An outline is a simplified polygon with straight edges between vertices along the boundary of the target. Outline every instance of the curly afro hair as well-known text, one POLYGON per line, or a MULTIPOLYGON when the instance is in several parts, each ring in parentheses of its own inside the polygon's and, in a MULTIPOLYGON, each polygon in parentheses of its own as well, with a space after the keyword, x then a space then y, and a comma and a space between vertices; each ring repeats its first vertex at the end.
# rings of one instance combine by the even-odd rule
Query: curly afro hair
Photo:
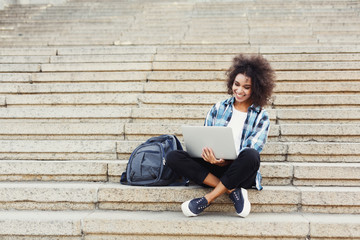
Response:
POLYGON ((275 72, 271 67, 269 63, 264 57, 259 54, 249 55, 240 54, 234 57, 232 66, 231 66, 226 73, 227 77, 227 86, 228 94, 233 95, 232 87, 235 79, 238 74, 242 74, 251 79, 251 91, 252 89, 251 97, 252 103, 256 106, 262 107, 268 104, 274 87, 275 87, 275 72))

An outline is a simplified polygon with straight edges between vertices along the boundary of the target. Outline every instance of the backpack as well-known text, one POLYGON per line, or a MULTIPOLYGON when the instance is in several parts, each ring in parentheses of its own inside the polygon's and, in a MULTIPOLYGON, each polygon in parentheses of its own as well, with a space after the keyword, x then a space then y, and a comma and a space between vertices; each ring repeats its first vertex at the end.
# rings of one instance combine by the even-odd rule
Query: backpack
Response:
POLYGON ((126 171, 122 174, 120 182, 127 185, 148 186, 166 186, 175 183, 179 177, 171 168, 166 165, 166 154, 174 150, 182 150, 181 144, 175 135, 162 135, 161 136, 153 137, 138 146, 132 153, 127 164, 126 171))

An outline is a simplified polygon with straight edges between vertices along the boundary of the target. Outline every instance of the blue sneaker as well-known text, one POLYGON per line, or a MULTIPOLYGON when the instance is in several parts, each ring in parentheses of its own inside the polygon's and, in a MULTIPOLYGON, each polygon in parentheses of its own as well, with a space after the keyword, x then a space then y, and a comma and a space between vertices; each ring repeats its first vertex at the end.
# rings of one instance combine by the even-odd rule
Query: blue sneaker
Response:
POLYGON ((244 218, 245 217, 249 215, 251 209, 251 205, 248 199, 247 189, 239 188, 230 193, 230 195, 229 196, 233 203, 236 210, 236 212, 239 216, 244 218))
POLYGON ((201 197, 203 198, 197 198, 184 202, 181 206, 182 211, 185 216, 190 217, 198 216, 204 209, 210 206, 210 204, 208 204, 208 202, 205 197, 201 197))

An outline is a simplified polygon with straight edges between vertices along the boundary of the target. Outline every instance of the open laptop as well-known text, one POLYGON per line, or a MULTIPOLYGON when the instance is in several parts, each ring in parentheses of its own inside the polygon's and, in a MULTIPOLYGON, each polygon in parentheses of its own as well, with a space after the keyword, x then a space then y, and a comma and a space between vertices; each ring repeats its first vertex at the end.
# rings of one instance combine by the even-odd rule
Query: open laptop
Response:
POLYGON ((220 159, 233 160, 237 158, 236 149, 234 141, 232 129, 229 127, 207 126, 182 126, 182 130, 186 148, 186 151, 193 157, 201 158, 202 150, 205 146, 213 149, 216 158, 220 159))

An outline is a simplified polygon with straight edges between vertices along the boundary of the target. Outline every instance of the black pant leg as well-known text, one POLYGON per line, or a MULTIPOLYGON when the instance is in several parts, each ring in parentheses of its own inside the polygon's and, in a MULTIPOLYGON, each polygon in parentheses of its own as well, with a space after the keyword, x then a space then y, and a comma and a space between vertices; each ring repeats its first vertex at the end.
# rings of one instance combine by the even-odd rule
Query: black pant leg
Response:
POLYGON ((257 172, 260 166, 260 156, 258 152, 254 149, 248 148, 241 151, 238 157, 229 167, 220 180, 224 185, 227 189, 242 188, 250 189, 254 185, 257 172))
POLYGON ((182 176, 188 179, 193 181, 198 184, 201 185, 204 180, 208 174, 210 172, 200 164, 199 164, 197 159, 193 158, 191 158, 189 154, 185 151, 180 150, 176 150, 167 154, 166 158, 166 162, 171 169, 180 176, 182 176))
POLYGON ((211 173, 217 177, 221 178, 229 166, 224 167, 220 167, 216 165, 211 164, 205 161, 201 158, 193 158, 185 151, 180 150, 176 150, 171 152, 166 156, 166 160, 169 167, 173 169, 177 174, 195 182, 196 184, 204 186, 203 182, 209 173, 211 173))

